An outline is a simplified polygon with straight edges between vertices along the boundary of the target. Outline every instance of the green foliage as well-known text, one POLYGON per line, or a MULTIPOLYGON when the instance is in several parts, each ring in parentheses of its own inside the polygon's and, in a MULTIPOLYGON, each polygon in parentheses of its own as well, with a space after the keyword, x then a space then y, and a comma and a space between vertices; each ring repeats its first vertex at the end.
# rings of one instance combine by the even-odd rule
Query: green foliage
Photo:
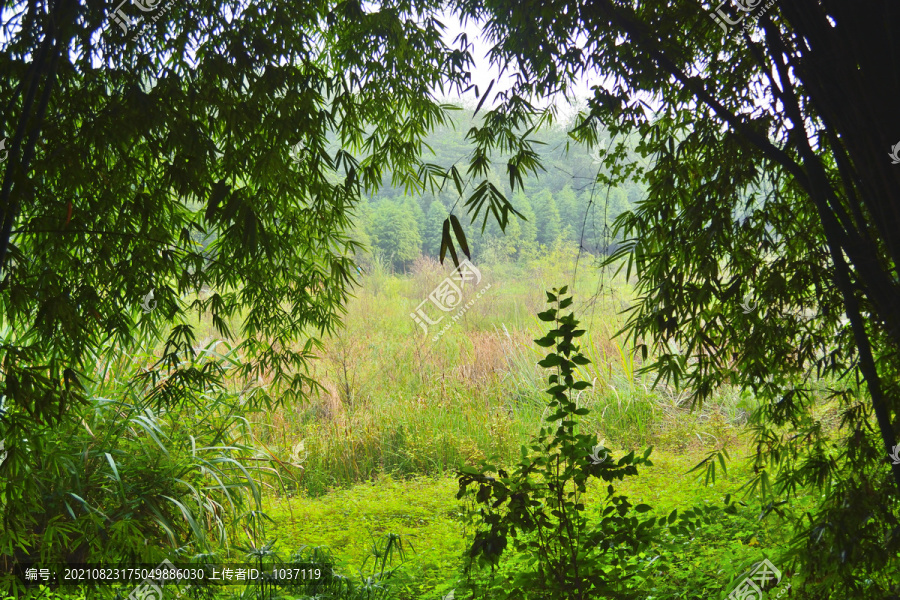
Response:
POLYGON ((414 214, 409 208, 409 203, 403 205, 387 199, 375 203, 373 208, 371 232, 374 247, 378 249, 384 256, 390 257, 392 265, 396 268, 404 269, 420 254, 421 244, 418 227, 414 214))
POLYGON ((900 595, 897 491, 900 487, 900 462, 888 460, 900 436, 900 260, 898 196, 900 173, 887 156, 899 127, 897 109, 880 99, 900 95, 897 58, 883 32, 889 1, 875 1, 861 10, 842 3, 726 3, 715 6, 692 2, 601 0, 588 4, 566 0, 507 2, 461 1, 458 12, 483 19, 494 45, 490 54, 501 64, 516 64, 520 75, 494 110, 515 115, 538 97, 549 105, 583 73, 610 73, 609 81, 594 88, 587 108, 569 132, 574 139, 597 149, 600 182, 609 189, 638 178, 647 184, 647 197, 617 218, 617 236, 625 242, 606 262, 636 276, 640 303, 632 309, 625 329, 644 360, 645 372, 676 388, 689 389, 697 407, 726 385, 753 392, 760 404, 749 414, 757 450, 756 468, 746 487, 764 515, 775 515, 790 498, 809 493, 819 500, 815 511, 791 514, 798 532, 789 557, 810 598, 882 598, 900 595), (839 428, 826 428, 816 410, 827 399, 842 416, 839 428), (639 135, 638 151, 650 162, 635 161, 628 147, 629 135, 639 135))
MULTIPOLYGON (((446 47, 433 2, 278 2, 252 6, 239 2, 169 5, 144 19, 135 37, 137 6, 124 6, 131 32, 111 21, 111 10, 65 0, 48 7, 18 0, 5 7, 0 99, 4 145, 0 199, 0 434, 10 453, 0 466, 0 552, 7 558, 37 552, 125 553, 124 536, 202 544, 203 523, 173 518, 165 511, 187 514, 190 502, 204 505, 204 492, 185 475, 200 457, 171 450, 171 461, 153 455, 154 435, 168 445, 153 419, 166 419, 173 427, 193 423, 197 404, 233 405, 232 422, 264 406, 267 410, 305 400, 317 385, 307 374, 320 337, 339 327, 345 300, 357 274, 353 262, 360 248, 351 223, 362 194, 375 192, 387 173, 392 184, 412 194, 449 175, 421 163, 422 138, 452 111, 429 91, 459 89, 467 84, 468 50, 446 47), (227 373, 214 365, 193 366, 199 316, 233 346, 227 373), (141 343, 163 339, 135 377, 104 383, 104 366, 139 353, 141 343), (95 418, 111 433, 108 443, 94 444, 81 429, 95 418), (103 397, 121 403, 102 410, 92 388, 110 384, 103 397), (136 427, 134 419, 146 426, 142 446, 121 428, 136 427), (172 524, 147 531, 157 509, 172 524), (150 482, 171 498, 150 502, 150 482), (31 515, 22 508, 37 503, 47 510, 31 515)), ((421 243, 410 226, 396 232, 402 262, 416 257, 421 243)), ((229 464, 240 473, 260 457, 247 454, 229 464)), ((225 427, 226 415, 199 422, 225 427)), ((503 204, 491 194, 491 209, 503 204)))
MULTIPOLYGON (((537 143, 534 150, 545 170, 541 177, 524 179, 524 188, 514 190, 502 178, 502 156, 491 162, 487 174, 488 179, 501 193, 513 196, 512 203, 527 222, 517 218, 510 219, 502 229, 497 218, 488 220, 483 232, 477 229, 464 236, 476 261, 484 260, 488 247, 506 257, 517 255, 531 259, 535 254, 539 243, 549 248, 563 235, 569 244, 580 244, 582 250, 595 254, 607 252, 612 236, 606 228, 620 214, 645 196, 643 183, 631 181, 622 182, 607 193, 607 189, 595 183, 586 186, 604 167, 596 164, 588 149, 582 146, 572 146, 568 152, 560 152, 570 141, 565 127, 553 125, 535 131, 531 134, 537 143), (528 230, 524 243, 520 236, 522 225, 534 231, 534 240, 528 230), (576 196, 573 187, 582 192, 576 196)), ((430 160, 439 165, 454 165, 470 153, 466 134, 476 123, 473 111, 464 108, 454 112, 449 124, 438 127, 423 140, 435 154, 430 160)), ((464 197, 448 185, 439 189, 422 194, 413 210, 428 214, 433 202, 438 199, 445 208, 441 222, 419 221, 423 255, 439 257, 441 247, 435 248, 435 236, 443 241, 445 257, 450 249, 458 250, 460 236, 448 227, 447 235, 454 233, 452 238, 440 235, 450 207, 457 208, 464 197)), ((404 190, 392 187, 385 178, 378 193, 380 198, 401 198, 404 190)), ((637 140, 629 140, 627 147, 636 160, 640 160, 635 151, 637 140)))
POLYGON ((556 204, 551 193, 545 189, 540 192, 533 200, 535 211, 541 217, 536 221, 537 231, 536 235, 538 243, 548 246, 552 246, 559 238, 561 231, 561 224, 559 212, 556 204))
MULTIPOLYGON (((539 300, 533 282, 572 273, 572 260, 558 264, 545 257, 528 264, 479 264, 486 282, 498 282, 436 343, 430 343, 408 315, 447 273, 447 268, 417 262, 414 275, 392 274, 372 266, 348 303, 342 332, 326 338, 313 377, 323 385, 307 405, 259 416, 254 430, 259 439, 287 461, 294 447, 302 442, 303 470, 284 483, 316 496, 387 471, 395 476, 438 475, 496 453, 503 462, 517 459, 519 447, 536 433, 548 411, 544 400, 539 347, 530 340, 539 334, 540 320, 523 312, 539 300), (397 365, 414 364, 415 369, 397 369, 397 365)), ((575 394, 577 404, 592 411, 581 419, 582 427, 626 451, 651 445, 676 453, 699 447, 709 450, 720 443, 737 445, 745 415, 737 406, 740 396, 728 388, 694 414, 685 403, 687 393, 664 386, 652 387, 653 378, 639 373, 630 343, 610 339, 623 322, 620 300, 577 297, 574 306, 585 314, 582 350, 593 362, 579 367, 577 378, 595 384, 575 394)), ((587 270, 578 280, 589 291, 603 285, 625 298, 629 289, 623 277, 604 282, 598 272, 587 270)))
POLYGON ((517 574, 493 591, 503 597, 591 598, 600 595, 637 598, 657 533, 652 519, 642 520, 635 515, 652 510, 648 504, 632 505, 626 496, 616 495, 611 482, 603 502, 602 518, 595 524, 588 518, 583 498, 588 480, 595 477, 607 483, 637 474, 637 465, 649 464, 650 448, 638 459, 633 452, 615 461, 593 436, 577 432, 578 418, 590 412, 570 399, 570 393, 590 387, 589 383, 575 380, 575 368, 588 362, 573 341, 584 334, 573 315, 559 312, 572 304, 565 287, 547 294, 549 302, 557 306, 539 314, 541 320, 553 323, 554 328, 536 342, 543 347, 556 347, 538 365, 555 371, 549 378, 550 414, 545 421, 558 424, 555 429, 543 426, 510 473, 484 462, 479 468, 467 467, 460 470, 458 499, 469 495, 480 508, 474 513, 480 525, 469 551, 470 558, 480 564, 496 567, 511 541, 517 574))
POLYGON ((3 350, 6 428, 27 428, 19 409, 29 405, 28 418, 56 419, 80 399, 78 382, 90 377, 83 365, 109 338, 127 342, 139 330, 178 320, 189 308, 210 315, 223 337, 231 333, 224 324, 239 314, 246 374, 267 370, 283 390, 278 399, 303 396, 306 355, 290 346, 307 340, 306 329, 330 330, 336 325, 350 278, 355 242, 346 235, 351 211, 363 189, 375 189, 386 169, 398 183, 421 189, 417 160, 423 132, 444 120, 446 109, 422 89, 452 82, 468 59, 440 43, 440 24, 430 19, 419 25, 405 18, 427 5, 361 8, 352 3, 275 4, 262 8, 194 6, 168 12, 137 40, 127 39, 115 25, 104 32, 104 15, 77 4, 53 17, 23 2, 9 26, 23 28, 4 46, 5 71, 14 77, 0 88, 6 131, 16 131, 5 166, 2 215, 16 226, 2 234, 3 323, 20 333, 3 350), (152 289, 160 309, 137 320, 134 306, 152 289), (205 300, 184 307, 182 297, 207 287, 216 291, 205 300), (35 87, 45 89, 49 105, 30 105, 35 87), (191 241, 196 232, 215 238, 203 251, 191 241), (49 54, 40 47, 55 42, 49 54), (28 140, 19 134, 28 125, 28 140))
MULTIPOLYGON (((626 258, 641 297, 626 326, 631 344, 619 344, 615 406, 609 394, 583 398, 603 407, 604 427, 628 424, 629 443, 653 434, 638 427, 671 395, 689 387, 698 408, 732 385, 757 397, 747 407, 757 455, 746 489, 767 519, 783 519, 796 535, 786 555, 809 597, 885 598, 900 594, 897 486, 900 467, 885 458, 900 433, 900 313, 898 171, 884 157, 900 117, 889 99, 900 96, 888 0, 857 6, 839 2, 768 4, 753 15, 724 11, 744 24, 743 32, 720 30, 701 3, 549 0, 499 3, 461 0, 448 8, 487 23, 497 62, 518 65, 520 76, 481 121, 461 114, 462 135, 438 138, 438 165, 420 159, 429 130, 450 127, 447 110, 429 90, 466 86, 470 59, 465 35, 456 51, 443 43, 442 3, 423 1, 175 5, 138 38, 128 38, 93 7, 63 0, 49 5, 18 0, 6 7, 2 60, 3 177, 0 189, 0 436, 7 454, 0 466, 3 559, 126 560, 153 547, 142 540, 195 551, 226 545, 238 525, 261 535, 260 487, 274 454, 251 443, 245 415, 322 392, 308 372, 322 337, 338 329, 367 232, 361 194, 382 191, 385 199, 371 216, 372 245, 394 264, 372 259, 379 285, 394 285, 384 266, 407 268, 420 250, 525 259, 563 239, 597 255, 624 241, 605 266, 626 258), (569 171, 552 156, 566 132, 553 128, 555 110, 536 111, 530 102, 568 90, 576 75, 595 70, 610 74, 569 133, 596 149, 596 185, 569 189, 588 157, 576 153, 569 171), (194 311, 233 345, 226 358, 196 362, 194 311), (467 235, 454 211, 458 202, 483 235, 467 235), (464 176, 456 166, 463 140, 474 144, 464 176), (408 200, 427 189, 446 212, 408 200), (820 412, 825 399, 840 419, 834 428, 820 412), (540 184, 525 183, 544 163, 550 168, 540 184), (798 496, 817 504, 792 510, 798 496), (422 235, 440 218, 441 233, 422 235), (663 386, 644 385, 651 372, 663 386), (138 313, 140 299, 156 309, 138 313)), ((558 369, 550 390, 557 430, 542 430, 511 476, 488 479, 488 465, 466 473, 492 529, 475 538, 476 557, 500 568, 524 564, 497 546, 515 531, 514 549, 538 551, 514 579, 516 591, 558 584, 550 594, 637 593, 641 558, 624 550, 648 549, 655 526, 631 534, 628 500, 609 491, 610 520, 594 526, 578 506, 589 480, 628 474, 643 460, 628 457, 601 468, 586 459, 592 437, 576 429, 590 417, 578 396, 602 371, 577 362, 574 322, 556 315, 548 365, 558 369)), ((319 488, 388 467, 407 473, 442 468, 456 458, 413 417, 378 426, 388 442, 357 460, 352 443, 317 474, 319 488)), ((459 438, 487 428, 501 450, 512 427, 500 411, 472 427, 468 406, 448 416, 429 412, 433 432, 454 418, 459 438)), ((427 373, 392 373, 398 396, 444 401, 459 390, 425 393, 411 382, 427 373)), ((713 484, 727 457, 722 445, 699 464, 713 484)), ((526 408, 535 395, 527 380, 510 385, 526 408)), ((366 595, 383 593, 384 561, 366 595)), ((745 564, 721 569, 725 579, 737 577, 745 564)), ((347 377, 339 401, 354 405, 347 377)), ((589 350, 612 364, 613 352, 589 350)), ((403 357, 422 358, 421 345, 403 357)))
MULTIPOLYGON (((475 531, 464 520, 465 504, 454 498, 459 483, 450 477, 416 477, 400 479, 384 476, 315 498, 297 496, 266 500, 266 511, 276 522, 270 532, 285 550, 305 544, 330 546, 337 565, 362 565, 371 552, 371 538, 389 530, 405 537, 414 547, 394 579, 396 597, 403 600, 435 600, 455 589, 455 598, 467 598, 461 559, 472 542, 475 531)), ((669 600, 716 598, 728 590, 726 584, 772 550, 785 548, 793 535, 789 520, 758 520, 758 512, 746 507, 723 519, 721 513, 701 528, 692 530, 690 536, 672 536, 670 548, 652 566, 657 567, 665 557, 669 569, 664 576, 655 576, 645 590, 647 597, 669 600)), ((701 454, 693 450, 681 455, 670 451, 654 452, 653 466, 642 469, 639 477, 627 477, 617 484, 617 492, 652 503, 656 512, 667 517, 676 508, 717 502, 734 485, 734 480, 752 472, 752 455, 737 455, 729 470, 732 481, 718 480, 713 486, 698 485, 697 480, 684 474, 701 454)), ((601 480, 593 479, 583 499, 591 518, 598 519, 608 490, 601 480)), ((502 560, 494 576, 495 582, 514 574, 516 563, 502 560)), ((489 577, 472 569, 467 578, 489 585, 489 577)), ((805 510, 813 505, 813 499, 807 496, 796 508, 805 510)), ((768 556, 779 567, 785 563, 779 556, 768 556)), ((341 573, 356 573, 355 569, 342 568, 341 573)))
POLYGON ((276 586, 264 581, 248 585, 236 594, 221 593, 216 595, 217 599, 252 600, 385 600, 395 597, 396 588, 402 584, 405 574, 401 569, 411 546, 400 535, 389 533, 372 541, 369 552, 356 574, 344 575, 340 573, 342 566, 336 565, 333 553, 326 547, 304 547, 299 551, 293 553, 288 561, 278 561, 278 554, 268 546, 251 555, 260 572, 269 571, 274 567, 287 568, 315 568, 321 571, 321 576, 310 583, 276 586))
MULTIPOLYGON (((83 592, 74 592, 70 590, 51 589, 49 586, 39 586, 32 590, 32 597, 40 598, 43 600, 86 600, 92 597, 83 592)), ((17 597, 13 596, 4 596, 2 600, 19 600, 22 596, 17 597)))
MULTIPOLYGON (((233 348, 220 355, 210 344, 195 359, 173 367, 166 378, 152 379, 160 372, 146 369, 155 362, 152 354, 124 354, 113 361, 98 365, 97 380, 84 389, 88 407, 72 409, 72 417, 53 427, 32 428, 27 439, 15 439, 5 468, 19 489, 6 495, 7 525, 0 536, 0 553, 21 562, 130 564, 158 562, 173 553, 227 551, 229 539, 239 530, 260 538, 265 531, 261 506, 261 487, 278 461, 267 462, 253 446, 247 420, 240 413, 241 397, 213 384, 175 403, 186 408, 176 412, 158 396, 178 379, 192 372, 217 372, 219 380, 236 367, 233 348)), ((2 583, 9 590, 16 586, 7 572, 2 583)))
POLYGON ((428 206, 424 227, 422 231, 423 244, 422 249, 423 254, 427 256, 433 257, 438 255, 440 251, 442 226, 447 214, 447 210, 439 200, 433 200, 428 206))
POLYGON ((332 549, 341 572, 356 575, 360 573, 372 574, 362 566, 371 566, 373 541, 377 539, 384 540, 385 532, 395 532, 405 541, 404 560, 392 577, 396 596, 403 598, 435 597, 433 591, 445 588, 458 577, 465 540, 459 518, 463 507, 454 498, 455 481, 449 478, 415 477, 401 479, 385 475, 381 475, 368 481, 315 498, 300 496, 267 499, 266 510, 277 523, 271 530, 280 548, 289 549, 303 544, 325 545, 332 549))

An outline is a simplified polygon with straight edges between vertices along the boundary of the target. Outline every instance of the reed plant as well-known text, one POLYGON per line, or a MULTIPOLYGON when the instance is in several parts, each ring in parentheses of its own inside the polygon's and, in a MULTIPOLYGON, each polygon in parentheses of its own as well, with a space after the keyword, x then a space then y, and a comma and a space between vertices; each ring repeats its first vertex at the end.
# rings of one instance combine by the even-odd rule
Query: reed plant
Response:
MULTIPOLYGON (((491 454, 513 458, 518 447, 537 431, 545 406, 541 396, 545 385, 537 364, 544 355, 533 341, 541 326, 535 315, 543 298, 529 280, 573 272, 556 257, 556 263, 481 265, 482 286, 491 282, 491 288, 436 342, 408 316, 453 269, 425 259, 417 261, 408 275, 393 274, 379 261, 362 278, 347 308, 344 329, 324 341, 320 359, 314 362, 312 377, 322 384, 307 404, 252 416, 255 435, 287 460, 295 446, 303 444, 302 468, 295 481, 286 483, 290 493, 323 494, 332 488, 366 480, 379 473, 401 476, 447 473, 460 464, 472 464, 491 454)), ((656 385, 642 374, 632 345, 615 335, 624 322, 621 312, 630 287, 622 279, 601 280, 599 275, 579 283, 582 290, 605 290, 609 297, 575 295, 575 306, 585 317, 584 353, 592 363, 578 368, 577 378, 595 384, 576 399, 592 411, 584 424, 610 443, 626 449, 651 444, 682 448, 713 443, 713 438, 700 432, 714 428, 721 419, 710 417, 722 407, 712 402, 699 414, 677 401, 678 392, 656 385)), ((741 417, 739 410, 724 413, 725 424, 741 417)))

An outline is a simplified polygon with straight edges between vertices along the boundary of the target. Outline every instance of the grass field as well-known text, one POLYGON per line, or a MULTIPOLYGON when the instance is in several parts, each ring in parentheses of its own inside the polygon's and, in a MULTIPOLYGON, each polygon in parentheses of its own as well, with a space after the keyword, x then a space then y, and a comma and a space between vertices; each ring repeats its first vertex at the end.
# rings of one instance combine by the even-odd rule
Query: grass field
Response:
MULTIPOLYGON (((720 505, 725 494, 735 494, 752 473, 746 419, 754 400, 734 389, 723 389, 700 409, 691 410, 687 393, 662 384, 654 387, 626 341, 618 335, 634 293, 626 280, 580 262, 576 278, 574 257, 550 255, 530 264, 480 265, 481 280, 463 291, 460 305, 469 307, 437 340, 432 339, 447 323, 431 325, 427 336, 410 316, 453 269, 421 258, 409 274, 390 273, 377 261, 363 277, 347 307, 344 329, 326 340, 312 372, 324 388, 305 404, 247 416, 251 425, 241 440, 278 459, 283 468, 276 479, 268 478, 262 507, 270 518, 265 535, 274 542, 272 550, 284 556, 303 548, 327 547, 340 572, 372 588, 359 598, 437 599, 446 597, 468 577, 488 582, 491 572, 477 569, 464 575, 464 557, 474 533, 463 501, 457 500, 456 468, 488 459, 499 466, 511 464, 548 416, 546 371, 535 364, 547 353, 532 341, 547 330, 535 314, 546 309, 545 289, 568 284, 575 300, 572 309, 586 331, 580 347, 591 363, 580 367, 578 378, 593 385, 577 394, 577 405, 590 411, 580 422, 580 431, 597 436, 616 458, 653 445, 652 464, 615 487, 634 504, 648 503, 657 517, 695 506, 720 505), (725 448, 733 457, 727 473, 706 484, 701 472, 687 473, 711 453, 725 448), (383 577, 386 564, 391 568, 390 586, 383 577)), ((753 498, 735 514, 713 521, 677 548, 659 552, 670 571, 654 581, 651 598, 720 598, 738 572, 787 546, 792 530, 777 516, 760 522, 753 498)), ((583 499, 589 515, 601 505, 606 489, 594 485, 583 499)), ((201 324, 197 338, 215 341, 209 324, 201 324)), ((811 499, 802 496, 792 509, 803 510, 811 499)), ((502 586, 503 570, 494 575, 502 586)))
MULTIPOLYGON (((387 533, 396 533, 410 545, 410 551, 402 563, 395 591, 399 599, 430 599, 443 597, 460 582, 464 552, 472 536, 462 519, 463 503, 455 499, 456 483, 452 477, 414 477, 402 481, 386 475, 318 497, 270 498, 267 510, 276 523, 269 533, 278 540, 276 547, 286 553, 305 544, 328 546, 349 574, 365 573, 372 560, 372 546, 387 533)), ((729 582, 735 565, 748 566, 787 542, 786 528, 780 520, 757 521, 755 513, 746 512, 707 529, 677 556, 670 556, 677 567, 661 586, 660 596, 683 598, 717 597, 729 582)), ((688 451, 680 454, 656 453, 651 456, 654 466, 641 472, 640 478, 616 488, 635 502, 647 502, 661 515, 676 509, 701 503, 720 503, 726 493, 733 492, 748 473, 746 462, 738 458, 728 476, 708 486, 685 473, 701 459, 701 452, 688 451)), ((591 494, 599 498, 603 491, 595 488, 591 494)))
MULTIPOLYGON (((483 285, 491 287, 437 342, 424 334, 409 315, 451 269, 422 260, 411 275, 396 275, 377 270, 367 275, 348 307, 345 331, 327 341, 315 374, 327 389, 304 408, 268 415, 257 423, 257 436, 267 444, 293 456, 302 466, 286 489, 267 498, 267 509, 274 522, 269 533, 283 552, 304 545, 327 546, 349 573, 365 574, 379 540, 387 534, 398 534, 409 548, 392 589, 403 599, 444 597, 459 581, 463 554, 472 537, 462 517, 464 505, 456 499, 455 467, 489 457, 501 465, 512 460, 546 417, 545 374, 535 363, 543 356, 532 341, 543 329, 535 314, 546 307, 544 289, 573 280, 572 263, 561 265, 549 260, 529 266, 482 267, 483 285)), ((591 410, 581 425, 620 455, 652 445, 654 466, 616 490, 651 506, 661 514, 699 504, 721 503, 724 494, 736 492, 750 472, 744 425, 750 404, 735 390, 722 389, 715 401, 692 413, 686 395, 664 386, 653 388, 625 342, 616 336, 632 293, 627 281, 583 267, 576 282, 574 311, 588 332, 581 347, 593 363, 583 368, 582 378, 594 384, 577 401, 591 410), (727 476, 707 485, 688 471, 712 451, 727 446, 734 459, 727 476)), ((709 529, 679 556, 672 574, 661 582, 660 597, 706 598, 723 590, 736 565, 748 566, 789 539, 783 524, 769 519, 760 523, 750 509, 709 529)))
MULTIPOLYGON (((532 340, 543 332, 535 313, 545 309, 544 285, 552 287, 548 272, 558 274, 557 282, 572 281, 571 269, 548 266, 484 268, 480 288, 490 283, 490 289, 436 342, 419 329, 409 315, 450 270, 422 260, 413 276, 399 276, 377 271, 368 275, 349 304, 345 330, 325 342, 325 350, 315 367, 315 376, 326 389, 305 406, 265 416, 256 422, 260 441, 300 460, 303 468, 297 475, 296 486, 315 496, 336 487, 366 480, 381 472, 396 476, 445 474, 461 463, 492 456, 508 460, 539 427, 546 408, 546 373, 535 364, 543 355, 532 340)), ((626 281, 594 275, 577 282, 574 311, 588 332, 581 347, 592 363, 582 369, 581 377, 594 385, 579 396, 579 403, 592 411, 583 424, 609 443, 630 450, 652 445, 680 451, 720 446, 734 440, 746 415, 746 403, 735 390, 723 390, 717 401, 692 414, 686 396, 662 385, 652 388, 651 379, 636 372, 641 366, 624 340, 613 337, 625 321, 622 312, 631 293, 626 281)))

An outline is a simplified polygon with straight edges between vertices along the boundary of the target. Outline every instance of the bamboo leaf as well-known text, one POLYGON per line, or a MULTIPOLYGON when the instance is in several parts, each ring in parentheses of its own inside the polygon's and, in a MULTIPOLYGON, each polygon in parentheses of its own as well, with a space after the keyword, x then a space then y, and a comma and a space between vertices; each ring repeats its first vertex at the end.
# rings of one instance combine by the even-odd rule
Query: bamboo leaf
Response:
POLYGON ((120 476, 115 462, 112 456, 108 453, 104 453, 111 468, 113 473, 114 478, 117 483, 123 500, 126 498, 125 493, 124 486, 120 476))
POLYGON ((449 218, 458 242, 463 253, 471 260, 471 254, 469 250, 464 232, 459 221, 455 215, 451 214, 449 218))

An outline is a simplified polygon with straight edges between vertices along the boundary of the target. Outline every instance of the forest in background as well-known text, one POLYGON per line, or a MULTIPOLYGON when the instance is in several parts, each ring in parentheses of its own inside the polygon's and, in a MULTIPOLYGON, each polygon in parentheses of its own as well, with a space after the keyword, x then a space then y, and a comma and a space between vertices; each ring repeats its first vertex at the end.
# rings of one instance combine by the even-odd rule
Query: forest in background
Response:
MULTIPOLYGON (((512 190, 505 174, 505 158, 500 154, 493 163, 488 179, 508 197, 525 219, 512 218, 504 234, 494 219, 489 219, 482 234, 480 217, 468 231, 473 260, 494 262, 515 261, 535 255, 541 248, 550 249, 559 244, 577 247, 592 255, 606 254, 616 248, 613 226, 615 219, 642 199, 647 188, 639 182, 630 181, 616 187, 608 187, 597 183, 599 162, 585 146, 574 142, 563 124, 537 131, 533 136, 538 142, 536 150, 545 169, 538 176, 526 178, 524 189, 512 190)), ((390 176, 385 175, 381 189, 375 194, 362 200, 358 208, 353 234, 356 239, 399 271, 406 271, 420 255, 435 257, 439 255, 443 220, 453 211, 462 214, 462 202, 454 187, 449 183, 440 190, 427 190, 421 194, 409 195, 400 187, 391 185, 390 176)), ((426 150, 422 160, 447 168, 455 163, 464 164, 471 152, 471 142, 466 140, 466 135, 476 121, 472 110, 463 108, 450 114, 456 123, 438 127, 423 140, 434 154, 426 150)), ((371 258, 362 253, 356 260, 369 267, 371 258)), ((600 137, 601 146, 609 143, 608 134, 600 137)))

